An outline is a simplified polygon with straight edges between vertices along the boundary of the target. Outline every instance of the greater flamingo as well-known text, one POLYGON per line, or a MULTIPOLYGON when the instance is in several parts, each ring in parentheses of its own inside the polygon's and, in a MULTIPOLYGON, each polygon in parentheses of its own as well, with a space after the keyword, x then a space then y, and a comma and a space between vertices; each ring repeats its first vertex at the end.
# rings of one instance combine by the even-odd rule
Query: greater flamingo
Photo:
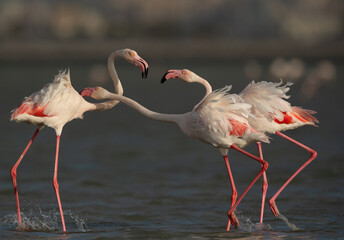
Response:
MULTIPOLYGON (((282 191, 298 173, 317 157, 317 152, 301 143, 281 133, 283 131, 300 127, 306 125, 311 125, 315 126, 315 122, 319 121, 311 115, 316 113, 316 112, 299 107, 291 106, 290 103, 284 100, 290 98, 286 94, 289 90, 289 86, 293 83, 288 83, 283 86, 281 81, 280 83, 266 82, 264 81, 255 83, 253 80, 240 94, 243 99, 252 106, 252 113, 255 117, 249 116, 249 124, 261 132, 279 135, 311 153, 310 157, 282 186, 273 196, 269 201, 270 209, 276 217, 279 215, 279 211, 276 205, 275 200, 282 191)), ((261 207, 260 222, 263 223, 263 216, 266 193, 268 186, 266 174, 264 171, 263 175, 262 202, 261 207)), ((261 160, 263 158, 261 143, 257 142, 258 148, 261 160)))
MULTIPOLYGON (((65 124, 70 121, 77 118, 82 118, 83 113, 89 111, 97 111, 109 109, 116 105, 118 102, 113 100, 101 103, 89 103, 72 87, 69 72, 64 71, 59 73, 55 78, 53 82, 47 84, 39 91, 32 94, 24 100, 20 106, 12 111, 11 121, 24 122, 39 126, 21 155, 11 170, 11 173, 15 195, 19 227, 23 227, 22 223, 17 186, 17 168, 37 135, 45 126, 53 128, 57 136, 53 185, 56 195, 62 222, 63 231, 66 232, 65 224, 59 191, 59 187, 57 179, 58 163, 58 156, 60 140, 60 135, 65 124)), ((139 57, 135 51, 129 49, 125 49, 114 52, 110 55, 108 63, 109 70, 115 86, 115 90, 118 94, 122 94, 123 90, 114 66, 114 60, 116 56, 120 56, 141 69, 142 73, 142 77, 146 77, 148 72, 148 65, 143 59, 139 57)))
MULTIPOLYGON (((129 98, 111 93, 101 87, 89 88, 85 88, 81 93, 81 95, 101 100, 106 99, 113 99, 122 102, 145 116, 154 120, 173 123, 177 124, 182 132, 186 135, 212 145, 218 149, 224 158, 228 172, 232 189, 232 201, 231 208, 228 213, 227 232, 232 222, 234 227, 238 227, 239 223, 234 213, 235 209, 247 192, 267 168, 269 163, 241 149, 249 143, 258 141, 269 142, 268 137, 250 126, 247 119, 250 114, 250 105, 244 102, 239 95, 229 93, 231 85, 212 92, 210 85, 204 81, 203 83, 206 87, 208 95, 201 100, 199 104, 196 105, 192 111, 182 114, 164 114, 151 111, 129 98), (232 148, 258 161, 262 166, 260 171, 236 202, 237 194, 234 183, 227 156, 228 148, 232 148)), ((163 80, 178 77, 187 82, 196 82, 197 75, 187 70, 179 71, 169 72, 164 76, 163 80)))
MULTIPOLYGON (((297 170, 269 201, 270 207, 276 217, 279 213, 277 207, 275 204, 275 200, 280 193, 293 178, 306 166, 315 159, 317 153, 313 150, 281 133, 280 131, 291 129, 306 125, 315 125, 314 122, 319 122, 312 115, 314 111, 303 109, 299 107, 291 107, 289 103, 285 99, 290 98, 284 94, 289 90, 289 86, 293 83, 288 83, 284 86, 279 86, 283 83, 260 82, 260 83, 251 82, 239 95, 244 99, 244 101, 252 106, 251 111, 252 115, 250 115, 248 119, 251 126, 257 130, 266 133, 274 133, 285 138, 310 152, 311 156, 309 160, 297 170)), ((264 172, 263 177, 262 200, 260 218, 260 223, 263 223, 263 214, 266 195, 268 185, 267 182, 266 172, 264 172)), ((201 83, 205 87, 206 91, 205 98, 211 93, 211 86, 206 80, 196 75, 192 81, 201 83)), ((261 142, 257 142, 260 158, 263 159, 263 155, 261 146, 261 142)), ((172 74, 176 70, 169 70, 165 75, 172 74)), ((185 69, 185 74, 194 74, 189 72, 185 69)))

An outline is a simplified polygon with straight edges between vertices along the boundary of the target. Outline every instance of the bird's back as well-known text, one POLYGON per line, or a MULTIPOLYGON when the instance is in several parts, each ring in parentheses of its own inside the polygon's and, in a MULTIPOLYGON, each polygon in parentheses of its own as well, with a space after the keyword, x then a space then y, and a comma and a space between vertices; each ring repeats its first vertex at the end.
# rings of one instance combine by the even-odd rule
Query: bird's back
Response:
POLYGON ((61 118, 70 118, 73 110, 68 108, 72 107, 72 109, 74 105, 78 106, 78 103, 82 98, 75 90, 71 85, 70 77, 69 72, 63 71, 58 74, 51 83, 46 84, 42 89, 36 92, 25 98, 21 105, 17 108, 13 110, 11 116, 11 120, 19 122, 24 121, 33 124, 44 124, 51 118, 64 114, 65 116, 61 118))
POLYGON ((195 123, 194 130, 200 140, 207 142, 217 147, 229 147, 233 144, 242 147, 248 143, 254 141, 260 141, 269 142, 268 137, 264 134, 259 132, 251 127, 248 122, 248 118, 251 114, 250 111, 251 105, 244 102, 240 96, 236 94, 228 94, 232 86, 227 86, 223 88, 215 91, 210 94, 193 110, 194 122, 195 123))
POLYGON ((313 125, 317 120, 311 115, 316 113, 310 110, 299 108, 301 107, 292 107, 287 100, 291 96, 285 95, 289 90, 292 83, 287 83, 282 86, 282 81, 278 83, 268 82, 264 81, 255 83, 253 80, 240 94, 243 99, 252 106, 252 113, 255 117, 249 119, 252 126, 261 131, 273 133, 276 131, 281 131, 298 127, 306 124, 313 125))
POLYGON ((288 83, 282 86, 282 82, 277 83, 269 82, 264 81, 255 83, 253 80, 240 94, 244 101, 252 105, 252 114, 257 115, 261 114, 268 118, 272 116, 279 119, 283 118, 282 112, 291 112, 291 106, 289 102, 285 100, 290 98, 286 94, 289 90, 292 83, 288 83))

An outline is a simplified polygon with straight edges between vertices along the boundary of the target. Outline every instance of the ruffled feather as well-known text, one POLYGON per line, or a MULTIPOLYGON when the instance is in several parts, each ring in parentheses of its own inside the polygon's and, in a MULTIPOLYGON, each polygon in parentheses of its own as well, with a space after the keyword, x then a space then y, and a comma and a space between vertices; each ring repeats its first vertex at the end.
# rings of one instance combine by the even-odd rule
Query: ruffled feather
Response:
MULTIPOLYGON (((65 93, 67 89, 71 87, 71 83, 69 70, 65 70, 59 72, 54 78, 53 82, 47 84, 40 90, 36 92, 25 98, 21 105, 17 108, 11 111, 11 120, 16 120, 17 116, 23 114, 27 114, 32 116, 41 117, 45 117, 51 115, 52 108, 49 105, 49 103, 56 98, 60 98, 67 95, 65 93)), ((63 102, 63 99, 60 99, 61 103, 63 102)))
POLYGON ((255 141, 262 141, 267 142, 269 141, 266 135, 255 130, 248 124, 248 117, 254 117, 251 113, 251 105, 247 103, 237 94, 228 94, 232 86, 227 86, 225 87, 214 91, 207 96, 194 110, 194 112, 197 116, 199 123, 199 127, 206 128, 212 132, 218 134, 223 137, 226 138, 230 136, 250 138, 246 135, 253 133, 255 137, 255 141))
POLYGON ((285 94, 289 91, 292 84, 289 82, 282 86, 282 81, 278 83, 268 82, 264 81, 255 83, 253 80, 239 95, 248 103, 252 105, 252 114, 257 115, 264 115, 264 117, 277 119, 281 121, 283 120, 284 116, 283 112, 288 112, 292 111, 290 103, 285 100, 291 97, 285 94))

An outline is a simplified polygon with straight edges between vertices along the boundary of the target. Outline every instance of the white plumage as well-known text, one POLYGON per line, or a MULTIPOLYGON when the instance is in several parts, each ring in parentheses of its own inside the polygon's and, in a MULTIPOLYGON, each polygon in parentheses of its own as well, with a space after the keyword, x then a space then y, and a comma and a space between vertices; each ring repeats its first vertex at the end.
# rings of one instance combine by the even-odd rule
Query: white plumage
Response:
POLYGON ((47 126, 53 128, 60 134, 64 125, 68 122, 76 118, 81 118, 83 113, 88 107, 91 111, 91 106, 83 98, 71 85, 70 75, 69 71, 62 71, 54 78, 53 82, 47 84, 40 90, 25 98, 22 104, 17 108, 12 111, 11 120, 19 122, 25 122, 36 125, 47 126))
POLYGON ((243 101, 239 95, 229 93, 231 86, 227 86, 216 91, 212 91, 210 84, 204 79, 189 70, 185 69, 183 70, 170 70, 166 72, 161 81, 162 83, 171 78, 178 78, 186 82, 197 82, 203 84, 206 89, 206 93, 202 100, 194 107, 192 111, 182 114, 165 114, 154 112, 144 107, 132 99, 113 94, 100 87, 83 89, 81 95, 99 99, 111 99, 120 101, 141 113, 143 115, 154 120, 173 123, 177 124, 181 131, 186 135, 212 145, 219 150, 225 161, 231 184, 233 191, 231 208, 227 214, 229 219, 227 223, 227 231, 231 224, 237 228, 239 224, 234 212, 237 206, 252 186, 268 167, 267 162, 251 154, 246 152, 240 148, 251 142, 256 142, 260 141, 269 142, 268 137, 263 133, 256 130, 249 125, 248 118, 251 115, 250 110, 251 106, 243 101), (237 194, 229 165, 227 154, 230 147, 255 160, 260 164, 261 170, 241 195, 236 202, 237 194))
POLYGON ((294 128, 305 125, 313 125, 318 122, 316 118, 311 115, 316 112, 298 107, 293 107, 285 100, 290 97, 285 94, 290 90, 291 83, 287 83, 282 86, 282 81, 278 83, 266 82, 251 82, 239 95, 227 94, 231 87, 226 87, 220 90, 212 92, 212 88, 208 82, 185 68, 184 70, 169 70, 163 77, 162 82, 172 78, 179 78, 187 82, 197 82, 202 84, 206 90, 206 94, 202 101, 195 108, 191 115, 193 119, 186 119, 188 124, 182 125, 181 129, 190 129, 190 136, 211 144, 218 148, 224 157, 229 175, 232 188, 232 202, 231 209, 228 213, 229 219, 227 226, 227 230, 229 230, 230 223, 237 227, 238 221, 231 215, 243 197, 261 175, 263 173, 263 190, 260 221, 262 224, 267 185, 267 180, 265 172, 268 163, 263 158, 260 141, 269 142, 265 133, 274 133, 285 138, 310 152, 311 156, 308 161, 299 168, 276 193, 269 201, 270 208, 276 217, 279 213, 275 200, 280 193, 295 176, 308 164, 315 159, 317 153, 313 150, 298 142, 284 135, 280 131, 294 128), (228 147, 238 146, 242 147, 249 143, 256 141, 260 152, 260 159, 255 159, 265 166, 251 183, 242 196, 236 202, 236 191, 234 182, 227 157, 228 147))
POLYGON ((248 144, 254 141, 258 141, 269 142, 268 137, 264 134, 257 131, 250 126, 248 122, 248 116, 255 117, 251 115, 251 105, 244 102, 240 96, 236 94, 228 94, 232 86, 227 86, 223 88, 212 92, 198 105, 194 109, 191 113, 192 118, 190 118, 186 124, 187 128, 192 131, 191 136, 213 145, 213 146, 223 148, 228 148, 233 144, 239 147, 243 147, 248 144))
MULTIPOLYGON (((317 153, 312 149, 285 135, 280 132, 285 130, 292 129, 305 125, 315 125, 315 122, 318 122, 316 118, 311 115, 316 113, 310 110, 292 106, 285 100, 289 98, 286 94, 289 90, 292 83, 287 83, 282 86, 282 81, 278 83, 266 82, 264 81, 256 83, 253 80, 242 92, 240 95, 246 102, 252 105, 252 113, 255 117, 249 117, 249 122, 253 127, 262 132, 276 134, 284 138, 301 147, 311 153, 311 157, 291 176, 273 196, 269 201, 270 208, 275 216, 279 216, 279 211, 275 203, 276 199, 281 192, 296 175, 306 166, 315 159, 317 153)), ((263 188, 260 222, 263 223, 263 216, 266 193, 268 185, 266 174, 264 171, 263 176, 263 188)), ((263 158, 261 144, 257 143, 261 158, 263 158)))
POLYGON ((256 83, 253 80, 240 94, 244 101, 253 106, 251 110, 254 117, 250 116, 249 119, 249 123, 256 129, 263 132, 274 133, 277 131, 283 131, 296 128, 305 125, 315 125, 314 122, 319 122, 311 115, 316 113, 316 112, 298 107, 292 107, 289 102, 285 100, 290 98, 286 94, 289 90, 292 83, 287 83, 282 86, 282 81, 278 83, 268 82, 264 81, 256 83))
MULTIPOLYGON (((62 71, 54 78, 53 82, 45 85, 41 90, 36 92, 25 98, 21 105, 12 111, 11 120, 19 122, 26 122, 31 124, 38 125, 38 128, 21 155, 13 167, 11 173, 16 200, 18 220, 19 227, 22 227, 21 216, 19 201, 19 195, 17 189, 17 169, 22 160, 33 141, 41 129, 46 126, 54 128, 57 136, 55 159, 55 165, 53 183, 60 211, 61 220, 64 233, 66 230, 59 192, 59 186, 57 180, 58 156, 60 141, 60 135, 65 124, 70 121, 77 118, 82 118, 82 114, 87 111, 99 111, 109 109, 115 106, 119 102, 112 100, 100 103, 89 103, 73 88, 71 84, 69 71, 62 71)), ((112 53, 108 59, 108 68, 115 87, 115 92, 121 95, 123 94, 123 89, 114 66, 114 61, 116 56, 120 56, 141 69, 142 73, 142 77, 147 77, 148 71, 148 64, 134 51, 130 49, 122 49, 112 53)))

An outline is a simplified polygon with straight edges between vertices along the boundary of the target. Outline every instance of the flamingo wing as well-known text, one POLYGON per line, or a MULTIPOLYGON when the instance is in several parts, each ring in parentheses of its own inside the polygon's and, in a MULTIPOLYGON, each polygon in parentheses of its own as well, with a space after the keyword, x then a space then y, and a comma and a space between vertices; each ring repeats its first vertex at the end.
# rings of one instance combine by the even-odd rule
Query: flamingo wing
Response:
POLYGON ((46 108, 47 104, 43 106, 38 105, 30 101, 24 101, 18 108, 14 110, 11 116, 11 118, 12 120, 16 118, 19 115, 23 114, 27 114, 32 116, 41 117, 46 117, 49 115, 44 114, 44 109, 46 108))
POLYGON ((20 106, 12 111, 11 120, 17 120, 18 116, 25 114, 36 117, 50 117, 54 115, 50 106, 50 102, 54 100, 58 96, 65 91, 65 89, 70 87, 71 83, 70 79, 69 72, 64 71, 56 75, 54 81, 45 85, 42 89, 32 94, 28 97, 26 97, 20 106))
POLYGON ((221 136, 226 138, 230 136, 245 138, 251 134, 253 138, 256 138, 261 141, 268 142, 268 139, 266 135, 257 131, 250 126, 248 122, 248 117, 251 116, 251 105, 247 103, 237 94, 228 94, 232 86, 225 86, 227 87, 214 91, 207 96, 202 103, 198 105, 194 112, 198 114, 198 118, 202 125, 213 133, 220 134, 221 136))
POLYGON ((285 112, 291 112, 291 106, 289 102, 284 99, 290 98, 286 94, 289 90, 292 83, 289 82, 282 86, 282 81, 278 83, 268 82, 264 81, 255 83, 253 80, 239 95, 248 103, 252 105, 252 113, 255 115, 262 115, 268 119, 276 119, 279 121, 284 121, 285 112))
MULTIPOLYGON (((316 118, 311 115, 316 113, 310 110, 299 108, 301 107, 292 107, 288 101, 286 101, 290 96, 285 95, 289 90, 292 83, 287 83, 282 86, 282 81, 278 83, 268 82, 263 81, 256 83, 253 81, 241 92, 240 96, 248 103, 252 105, 252 113, 257 117, 266 119, 265 125, 271 126, 272 128, 270 132, 291 129, 307 124, 314 125, 314 122, 318 122, 316 118)), ((259 126, 258 129, 263 130, 268 126, 259 126)), ((253 119, 252 123, 255 123, 253 119)))
POLYGON ((207 96, 193 111, 198 114, 198 118, 202 125, 207 128, 211 131, 215 133, 220 134, 224 137, 228 135, 232 130, 233 132, 233 127, 229 119, 238 121, 242 120, 240 116, 248 117, 250 105, 243 103, 239 96, 234 94, 228 94, 232 86, 227 86, 223 88, 215 91, 214 91, 207 96))

